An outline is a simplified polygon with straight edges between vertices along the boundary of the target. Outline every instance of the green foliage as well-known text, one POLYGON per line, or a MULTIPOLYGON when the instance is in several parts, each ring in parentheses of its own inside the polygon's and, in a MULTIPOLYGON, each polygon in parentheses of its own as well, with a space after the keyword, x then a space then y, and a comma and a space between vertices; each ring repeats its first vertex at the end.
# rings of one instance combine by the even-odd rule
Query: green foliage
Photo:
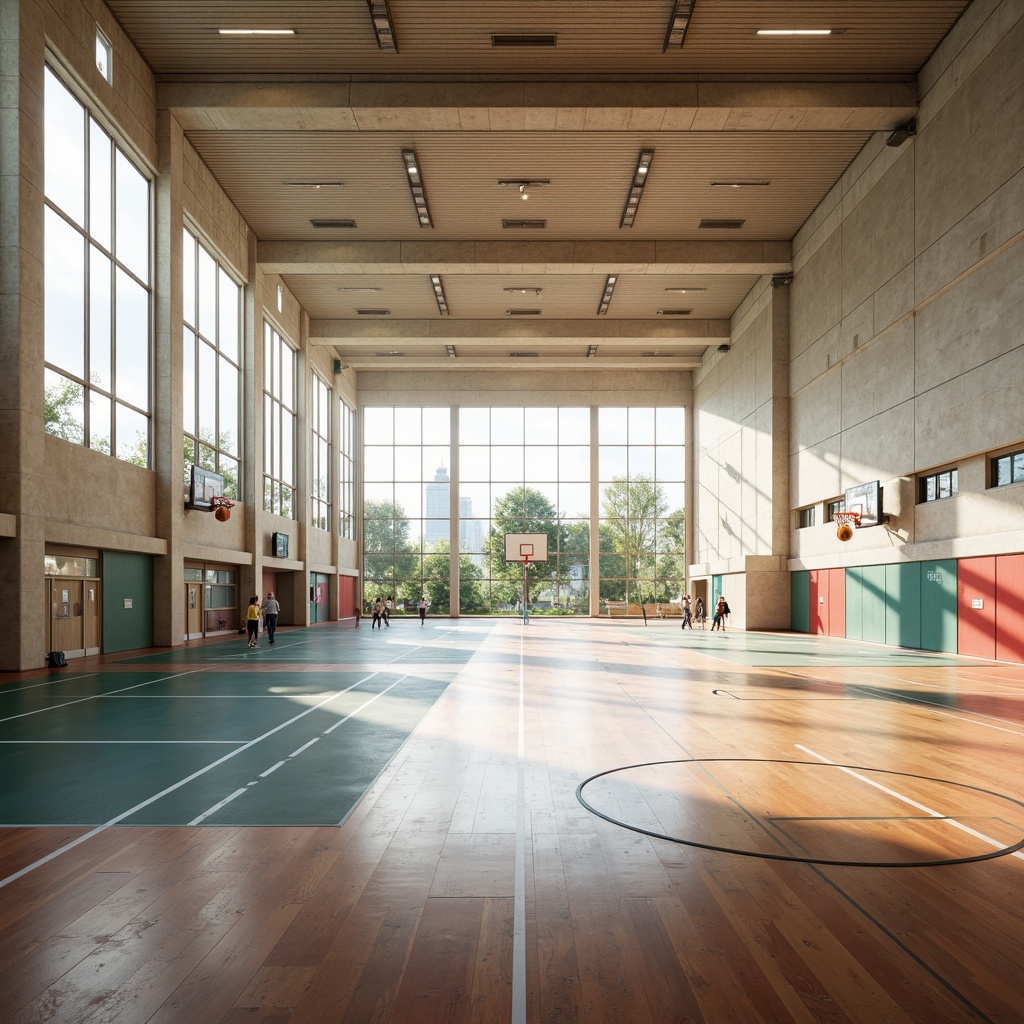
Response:
POLYGON ((77 444, 85 444, 83 407, 84 389, 82 385, 65 377, 58 377, 59 382, 44 389, 44 429, 48 433, 77 444))
MULTIPOLYGON (((489 562, 492 582, 492 604, 514 605, 523 594, 523 565, 517 562, 505 562, 505 533, 546 533, 549 559, 554 559, 559 549, 560 534, 565 531, 565 527, 560 527, 557 510, 545 496, 534 488, 519 486, 511 490, 495 503, 491 529, 485 541, 485 551, 489 562)), ((529 599, 531 603, 543 587, 551 585, 554 566, 549 563, 532 563, 526 570, 529 599)))

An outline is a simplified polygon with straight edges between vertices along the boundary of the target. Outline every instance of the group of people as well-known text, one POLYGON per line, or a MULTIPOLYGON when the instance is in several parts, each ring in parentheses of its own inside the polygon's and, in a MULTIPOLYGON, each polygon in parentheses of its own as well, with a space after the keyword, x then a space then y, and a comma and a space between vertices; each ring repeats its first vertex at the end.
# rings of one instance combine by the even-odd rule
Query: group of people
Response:
POLYGON ((263 621, 270 645, 274 644, 280 605, 273 592, 268 592, 266 600, 261 606, 259 597, 255 595, 250 598, 246 614, 246 628, 249 648, 254 648, 258 646, 260 621, 263 621))
MULTIPOLYGON (((385 598, 377 597, 372 606, 372 616, 371 629, 389 627, 391 614, 395 607, 393 596, 389 595, 385 598)), ((421 626, 425 625, 426 607, 426 595, 420 597, 418 604, 418 609, 421 626)))
MULTIPOLYGON (((695 620, 701 629, 705 628, 707 616, 707 610, 702 598, 697 595, 692 610, 690 595, 683 595, 682 602, 682 629, 689 628, 693 629, 693 624, 695 620)), ((716 602, 711 629, 725 630, 725 621, 732 612, 724 597, 720 595, 716 602)))

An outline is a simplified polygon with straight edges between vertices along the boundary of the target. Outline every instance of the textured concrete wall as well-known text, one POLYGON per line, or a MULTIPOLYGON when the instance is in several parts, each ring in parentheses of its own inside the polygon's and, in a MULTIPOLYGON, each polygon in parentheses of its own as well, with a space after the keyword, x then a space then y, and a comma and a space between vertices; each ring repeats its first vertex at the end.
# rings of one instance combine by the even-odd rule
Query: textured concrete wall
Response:
POLYGON ((922 72, 918 136, 898 148, 886 146, 884 132, 872 139, 793 241, 795 278, 792 285, 790 508, 817 506, 819 526, 793 531, 791 568, 943 557, 1024 550, 1024 485, 990 489, 988 467, 992 454, 1024 445, 1024 334, 1024 59, 1024 5, 1017 0, 977 0, 922 72), (861 530, 845 545, 837 540, 833 524, 824 524, 824 505, 851 485, 880 479, 890 529, 861 530), (959 497, 924 505, 916 504, 918 475, 951 466, 959 468, 959 497))

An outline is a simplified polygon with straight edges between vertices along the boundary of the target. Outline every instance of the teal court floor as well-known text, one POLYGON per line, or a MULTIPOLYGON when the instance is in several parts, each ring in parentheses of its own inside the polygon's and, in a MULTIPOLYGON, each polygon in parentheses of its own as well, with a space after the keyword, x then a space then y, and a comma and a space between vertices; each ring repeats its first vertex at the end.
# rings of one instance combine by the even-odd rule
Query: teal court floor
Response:
POLYGON ((388 630, 347 629, 334 625, 279 631, 273 647, 263 637, 255 650, 248 649, 244 637, 202 642, 145 655, 74 660, 66 667, 0 686, 0 826, 185 825, 338 825, 490 633, 489 622, 433 623, 396 622, 388 630))

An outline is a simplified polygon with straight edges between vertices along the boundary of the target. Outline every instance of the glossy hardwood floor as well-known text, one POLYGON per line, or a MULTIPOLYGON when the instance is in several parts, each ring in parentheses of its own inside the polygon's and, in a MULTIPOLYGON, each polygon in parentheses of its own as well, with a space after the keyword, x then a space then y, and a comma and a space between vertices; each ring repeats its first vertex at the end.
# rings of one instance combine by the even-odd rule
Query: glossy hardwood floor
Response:
POLYGON ((822 638, 680 631, 676 625, 535 620, 528 627, 501 621, 340 827, 109 827, 68 848, 87 829, 15 828, 0 830, 0 902, 0 1021, 141 1024, 388 1022, 864 1022, 1024 1021, 1023 801, 1024 667, 897 651, 822 638))

